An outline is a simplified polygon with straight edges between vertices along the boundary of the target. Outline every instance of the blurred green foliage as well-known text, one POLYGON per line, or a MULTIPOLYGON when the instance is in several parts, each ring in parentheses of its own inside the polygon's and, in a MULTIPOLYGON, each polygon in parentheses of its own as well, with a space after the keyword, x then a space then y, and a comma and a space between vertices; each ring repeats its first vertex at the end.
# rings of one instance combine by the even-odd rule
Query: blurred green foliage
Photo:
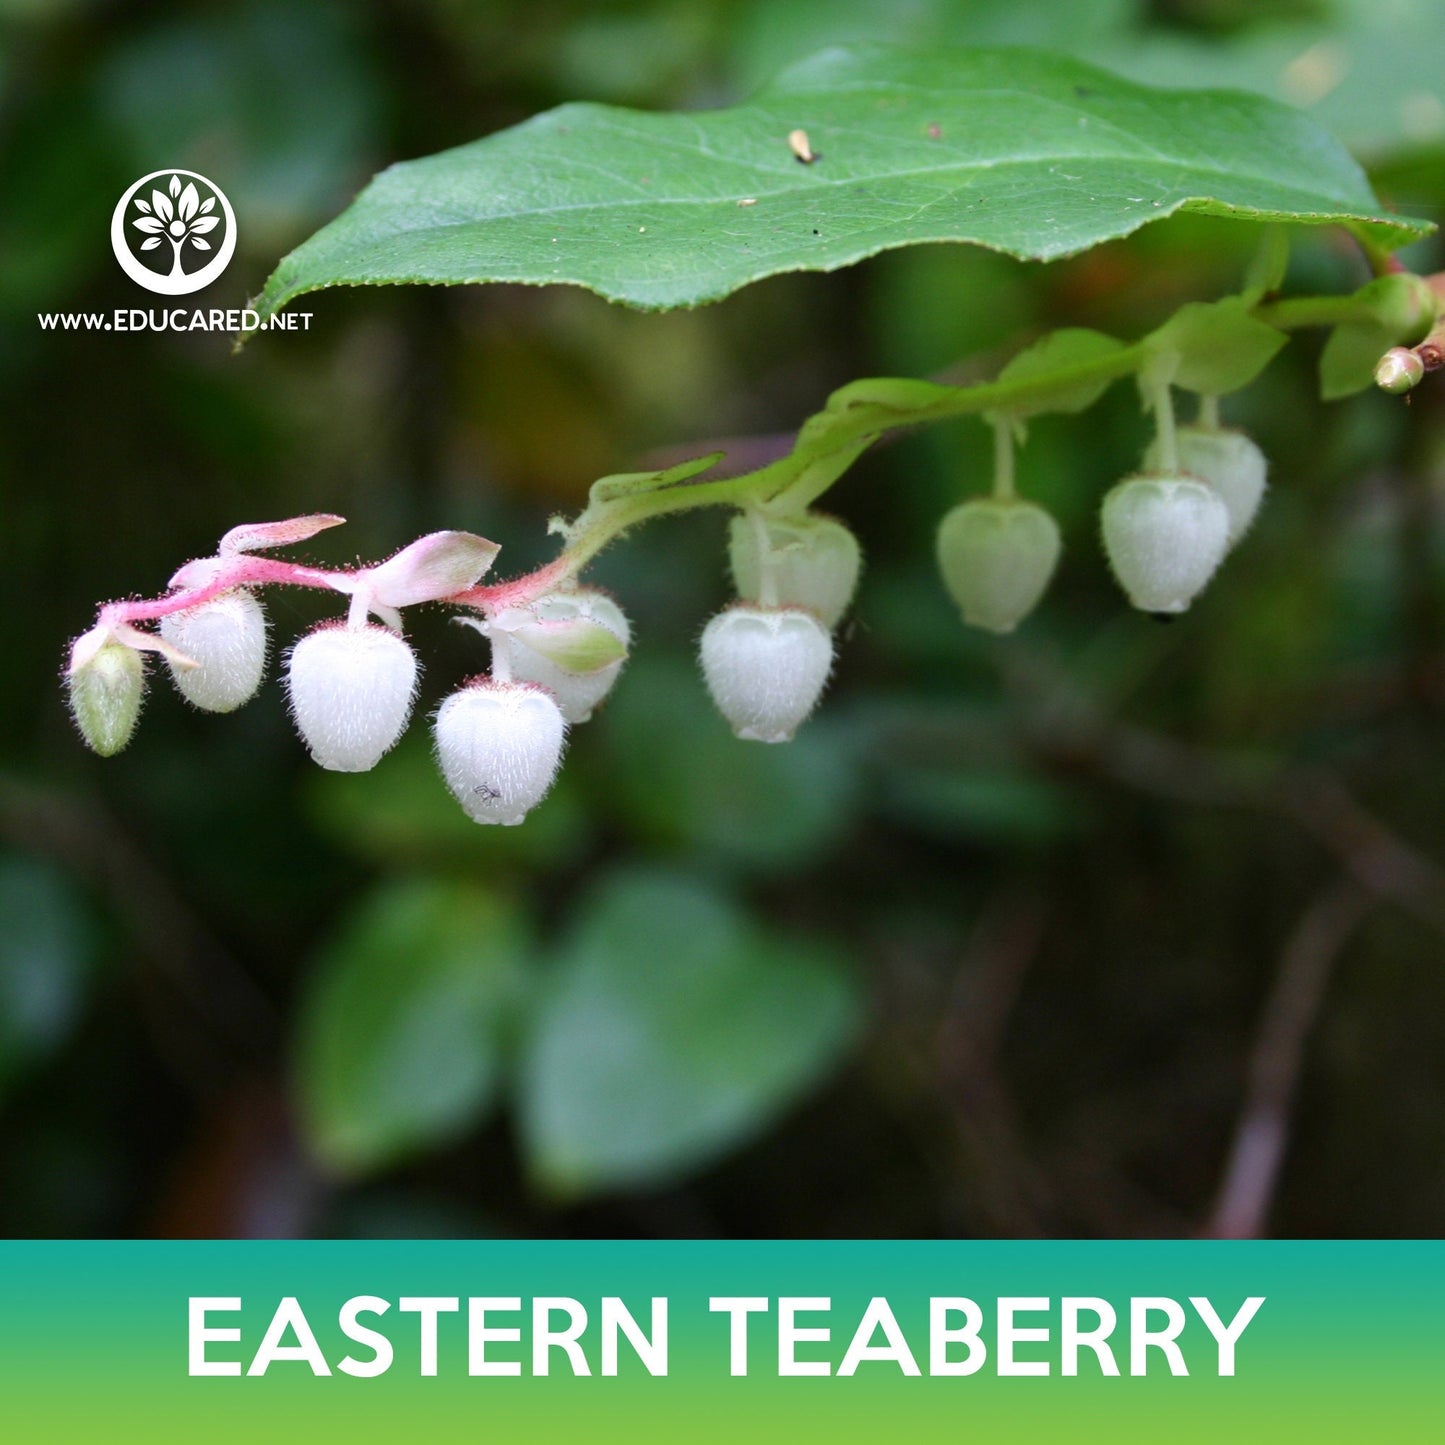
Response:
MULTIPOLYGON (((422 724, 368 776, 318 774, 291 733, 275 683, 234 718, 189 713, 157 677, 135 744, 106 763, 80 748, 55 681, 63 648, 101 598, 151 591, 234 523, 331 509, 352 521, 308 546, 321 562, 380 557, 429 527, 469 527, 504 543, 503 572, 546 557, 545 514, 575 508, 592 478, 726 446, 741 466, 767 459, 831 388, 865 374, 987 377, 1046 328, 1077 324, 1129 337, 1240 284, 1254 228, 1183 219, 1046 269, 959 247, 892 254, 840 275, 779 277, 702 312, 641 317, 566 290, 375 291, 317 296, 310 332, 259 338, 235 358, 223 337, 41 333, 34 313, 139 304, 107 249, 109 210, 135 176, 169 163, 212 174, 238 205, 241 250, 206 304, 235 305, 383 164, 465 141, 572 97, 678 107, 724 104, 797 55, 838 39, 1046 42, 1148 79, 1249 85, 1314 105, 1402 210, 1441 217, 1445 192, 1439 5, 1428 0, 803 3, 754 0, 227 4, 0 3, 0 479, 6 648, 0 765, 0 1231, 15 1234, 493 1233, 690 1234, 1172 1233, 1204 1227, 1238 1120, 1264 1003, 1315 901, 1357 876, 1372 902, 1342 949, 1306 1050, 1295 1125, 1270 1226, 1283 1234, 1434 1234, 1445 1217, 1445 1000, 1438 863, 1444 857, 1445 393, 1317 403, 1318 337, 1300 337, 1228 411, 1274 460, 1265 513, 1200 605, 1169 628, 1126 610, 1098 553, 1096 503, 1148 439, 1135 394, 1119 385, 1082 418, 1038 418, 1019 458, 1019 487, 1059 517, 1066 556, 1041 612, 1010 640, 965 633, 932 570, 932 528, 950 504, 987 484, 989 436, 970 421, 907 437, 869 453, 827 500, 862 536, 869 565, 826 705, 789 749, 735 743, 710 709, 689 654, 726 590, 722 516, 684 516, 629 536, 594 568, 635 619, 638 647, 611 703, 573 737, 559 788, 521 829, 474 828, 435 777, 422 724)), ((484 662, 476 637, 434 613, 415 619, 427 709, 484 662)), ((1289 289, 1353 290, 1365 273, 1338 237, 1293 237, 1289 289)), ((324 598, 277 594, 269 604, 280 646, 328 611, 324 598)), ((1441 266, 1438 240, 1411 259, 1441 266)))

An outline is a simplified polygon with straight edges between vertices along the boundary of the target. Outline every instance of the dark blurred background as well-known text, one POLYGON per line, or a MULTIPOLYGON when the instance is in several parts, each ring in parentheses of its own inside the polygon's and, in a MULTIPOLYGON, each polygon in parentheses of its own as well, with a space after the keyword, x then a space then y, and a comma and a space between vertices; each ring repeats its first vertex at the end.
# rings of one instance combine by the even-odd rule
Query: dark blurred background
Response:
MULTIPOLYGON (((1125 607, 1096 545, 1097 501, 1148 439, 1132 388, 1118 385, 1085 417, 1036 422, 1020 461, 1022 489, 1059 516, 1067 553, 1041 611, 1011 640, 964 631, 933 572, 932 529, 953 501, 987 486, 987 433, 966 421, 875 449, 827 500, 862 536, 869 563, 831 695, 791 748, 735 743, 707 702, 691 653, 701 623, 727 598, 721 514, 664 520, 617 545, 594 570, 635 619, 636 652, 609 706, 574 737, 558 789, 521 829, 469 824, 433 772, 423 718, 371 775, 322 774, 304 758, 275 681, 233 718, 191 713, 159 675, 131 749, 102 762, 77 741, 57 681, 64 649, 104 598, 152 592, 233 524, 328 509, 352 519, 305 550, 324 564, 377 558, 430 528, 468 527, 505 544, 499 576, 546 557, 545 514, 578 509, 593 478, 720 446, 763 460, 834 387, 861 375, 983 378, 1043 329, 1073 323, 1136 336, 1182 303, 1235 289, 1257 237, 1250 226, 1178 220, 1049 268, 953 246, 891 254, 838 275, 778 277, 701 312, 631 314, 578 291, 376 289, 309 296, 310 332, 259 337, 237 357, 222 336, 42 334, 35 313, 144 305, 108 251, 109 211, 135 176, 173 164, 213 177, 236 205, 242 249, 202 304, 235 306, 384 164, 470 140, 567 99, 699 108, 741 99, 785 63, 837 39, 1045 43, 1159 82, 1243 84, 1308 107, 1357 151, 1389 205, 1438 218, 1445 207, 1445 7, 1436 0, 1078 0, 1068 5, 980 0, 372 0, 356 4, 0 0, 0 591, 6 628, 0 754, 0 1232, 9 1235, 737 1235, 1134 1234, 1437 1235, 1445 1226, 1445 527, 1445 384, 1323 407, 1313 398, 1319 336, 1303 335, 1226 414, 1255 433, 1275 468, 1263 517, 1199 604, 1169 628, 1125 607)), ((435 614, 415 618, 428 709, 483 662, 477 638, 435 614)), ((1348 291, 1367 277, 1341 235, 1296 232, 1289 288, 1348 291)), ((334 608, 315 595, 270 594, 276 647, 334 608)), ((1433 271, 1442 248, 1427 241, 1409 259, 1433 271)))

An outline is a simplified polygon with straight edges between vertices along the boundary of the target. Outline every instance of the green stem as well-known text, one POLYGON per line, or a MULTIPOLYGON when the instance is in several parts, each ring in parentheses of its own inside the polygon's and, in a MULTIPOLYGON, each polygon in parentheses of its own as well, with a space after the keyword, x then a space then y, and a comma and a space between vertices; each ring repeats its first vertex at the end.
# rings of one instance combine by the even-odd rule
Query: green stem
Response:
POLYGON ((1005 416, 993 417, 994 441, 994 468, 993 495, 997 500, 1010 501, 1015 498, 1015 466, 1013 428, 1011 420, 1005 416))
POLYGON ((1378 307, 1353 295, 1340 296, 1294 297, 1262 303, 1252 313, 1260 320, 1279 329, 1287 330, 1344 323, 1377 321, 1380 317, 1378 307))
POLYGON ((1178 366, 1178 357, 1165 354, 1157 358, 1140 373, 1140 387, 1156 422, 1159 466, 1162 473, 1175 476, 1180 470, 1177 436, 1171 379, 1178 366))
POLYGON ((834 484, 866 448, 869 442, 865 441, 854 446, 830 453, 819 461, 805 468, 800 477, 761 506, 771 517, 795 516, 802 513, 834 484))
MULTIPOLYGON (((834 484, 868 446, 888 432, 982 413, 1025 414, 1072 390, 1137 375, 1158 420, 1162 464, 1178 470, 1169 355, 1145 340, 1056 371, 962 387, 895 378, 867 379, 844 386, 829 397, 824 409, 806 420, 790 453, 754 472, 708 480, 660 476, 655 486, 597 497, 563 530, 567 545, 553 562, 526 576, 460 593, 452 601, 490 611, 504 605, 523 604, 576 578, 589 561, 621 533, 656 516, 716 505, 756 508, 770 518, 803 512, 834 484)), ((1352 296, 1292 297, 1263 303, 1253 309, 1254 316, 1280 329, 1377 319, 1377 308, 1352 296)), ((1012 494, 1012 448, 1003 463, 1002 421, 995 423, 999 495, 1012 494)), ((1216 402, 1201 400, 1201 418, 1206 425, 1217 423, 1216 402)))
POLYGON ((749 523, 753 529, 758 550, 758 594, 757 601, 760 607, 767 609, 775 608, 778 604, 778 595, 776 569, 766 517, 760 508, 750 507, 746 513, 749 523))
POLYGON ((1218 432, 1221 428, 1219 397, 1201 394, 1198 399, 1198 410, 1195 424, 1202 430, 1218 432))

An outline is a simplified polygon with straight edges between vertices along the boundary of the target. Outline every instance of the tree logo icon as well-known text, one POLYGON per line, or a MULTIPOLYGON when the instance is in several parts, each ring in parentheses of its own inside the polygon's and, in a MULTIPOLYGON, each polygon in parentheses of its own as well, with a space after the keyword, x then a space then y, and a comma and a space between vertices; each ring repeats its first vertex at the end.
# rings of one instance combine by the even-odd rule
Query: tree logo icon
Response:
POLYGON ((221 190, 200 174, 180 169, 168 169, 149 174, 134 182, 118 201, 111 222, 111 243, 119 264, 133 282, 162 295, 184 295, 200 290, 223 274, 232 257, 236 242, 236 219, 229 201, 221 190))

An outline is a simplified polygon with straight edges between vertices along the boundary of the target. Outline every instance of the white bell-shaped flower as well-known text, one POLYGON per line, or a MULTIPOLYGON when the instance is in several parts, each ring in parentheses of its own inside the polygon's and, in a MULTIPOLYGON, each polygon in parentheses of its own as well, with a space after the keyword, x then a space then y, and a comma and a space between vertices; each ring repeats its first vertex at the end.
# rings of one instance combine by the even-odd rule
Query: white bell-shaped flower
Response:
POLYGON ((445 700, 436 714, 434 733, 438 763, 447 784, 468 815, 480 824, 518 825, 551 787, 559 766, 566 725, 560 707, 548 691, 526 683, 484 679, 468 685, 445 700))
POLYGON ((110 757, 123 750, 130 740, 140 713, 144 688, 144 666, 139 653, 131 647, 115 642, 108 642, 95 649, 67 674, 69 700, 74 720, 87 745, 102 757, 110 757))
MULTIPOLYGON (((1229 513, 1229 542, 1231 547, 1242 538, 1254 521, 1266 491, 1268 463, 1262 451, 1248 435, 1238 429, 1214 429, 1198 426, 1184 426, 1177 431, 1178 460, 1182 471, 1206 481, 1219 493, 1229 513)), ((1157 472, 1159 464, 1157 439, 1146 451, 1144 465, 1145 472, 1157 472)))
POLYGON ((787 741, 815 707, 828 678, 834 657, 830 632, 812 612, 797 608, 766 608, 740 603, 713 617, 702 634, 700 649, 704 677, 714 701, 739 738, 774 743, 787 741))
POLYGON ((567 724, 585 723, 610 691, 620 673, 631 638, 630 622, 610 595, 592 587, 545 595, 523 608, 512 609, 495 619, 487 631, 495 646, 505 651, 512 677, 545 688, 553 693, 567 724), (592 662, 589 652, 596 654, 597 626, 617 640, 606 652, 619 655, 599 666, 579 669, 575 664, 592 662))
POLYGON ((325 769, 344 772, 369 771, 397 741, 406 725, 412 707, 418 668, 412 648, 395 633, 377 626, 352 627, 336 625, 321 627, 299 640, 289 655, 286 681, 295 723, 314 760, 325 769))
POLYGON ((1116 485, 1106 496, 1101 514, 1105 549, 1115 574, 1134 606, 1150 613, 1182 613, 1208 582, 1228 550, 1229 512, 1215 488, 1193 477, 1174 475, 1135 476, 1116 485))
POLYGON ((961 610, 965 623, 1001 634, 1010 632, 1034 609, 1052 577, 1061 549, 1060 531, 1051 515, 1034 503, 1002 498, 975 499, 957 506, 944 517, 937 536, 937 557, 946 587, 961 610))
POLYGON ((266 616, 259 600, 249 590, 239 589, 221 594, 200 605, 165 616, 160 621, 160 635, 199 665, 189 668, 167 659, 174 683, 183 696, 196 707, 208 712, 227 713, 247 702, 258 689, 265 667, 267 644, 266 616))
POLYGON ((855 593, 861 566, 861 552, 856 536, 840 521, 817 513, 794 518, 761 520, 746 512, 732 518, 729 536, 729 556, 733 576, 740 598, 759 600, 765 550, 777 605, 801 607, 816 613, 828 628, 837 625, 855 593))

